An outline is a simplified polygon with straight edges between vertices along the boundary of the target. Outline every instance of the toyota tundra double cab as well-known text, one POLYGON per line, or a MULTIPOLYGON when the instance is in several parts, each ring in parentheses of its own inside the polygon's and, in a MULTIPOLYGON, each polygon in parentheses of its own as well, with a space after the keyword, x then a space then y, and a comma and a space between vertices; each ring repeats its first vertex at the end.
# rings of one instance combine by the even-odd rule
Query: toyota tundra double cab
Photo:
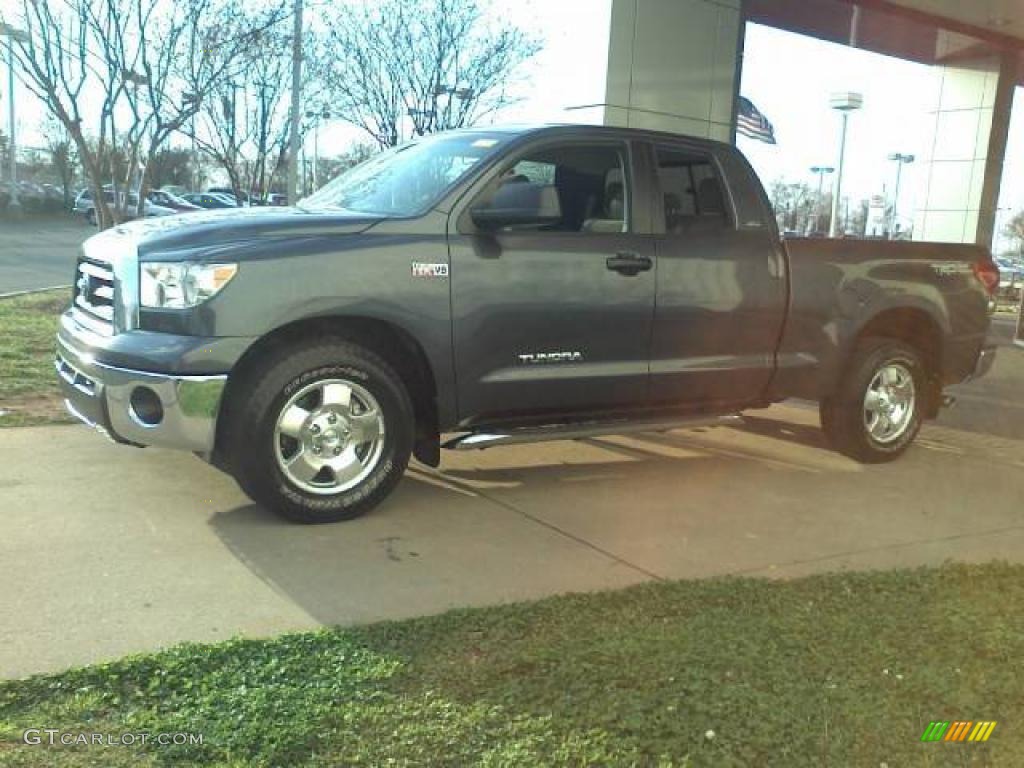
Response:
POLYGON ((441 449, 476 449, 513 443, 720 423, 789 397, 817 401, 825 433, 835 448, 861 462, 887 462, 902 453, 944 402, 944 387, 986 373, 995 352, 986 342, 991 300, 1000 277, 986 249, 970 245, 813 239, 782 241, 761 184, 740 152, 727 144, 640 130, 566 125, 460 130, 411 141, 352 169, 293 207, 238 209, 132 222, 87 239, 75 269, 72 307, 61 317, 56 365, 69 411, 121 444, 189 449, 229 473, 254 500, 296 521, 323 522, 352 518, 373 508, 396 486, 411 457, 437 467, 441 449))

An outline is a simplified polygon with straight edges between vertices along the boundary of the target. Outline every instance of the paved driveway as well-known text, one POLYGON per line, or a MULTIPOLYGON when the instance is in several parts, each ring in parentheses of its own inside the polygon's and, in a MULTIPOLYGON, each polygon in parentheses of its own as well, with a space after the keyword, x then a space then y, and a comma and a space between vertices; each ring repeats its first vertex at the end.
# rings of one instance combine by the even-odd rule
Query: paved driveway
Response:
POLYGON ((79 218, 67 217, 39 219, 31 218, 16 223, 8 220, 0 220, 0 294, 71 284, 77 252, 81 242, 96 231, 79 218))
MULTIPOLYGON (((445 453, 441 471, 414 468, 386 504, 366 518, 339 525, 304 527, 287 524, 249 502, 226 477, 187 454, 113 446, 80 426, 0 430, 0 566, 4 581, 0 608, 0 678, 51 670, 188 640, 201 641, 409 616, 560 593, 620 587, 644 580, 738 574, 781 578, 842 568, 884 568, 956 560, 1024 559, 1024 351, 1006 349, 997 364, 994 381, 1015 380, 1017 389, 987 405, 975 399, 971 408, 999 407, 1003 424, 1017 424, 1015 436, 965 427, 950 416, 926 428, 917 446, 892 466, 862 467, 824 448, 815 410, 790 404, 751 414, 745 426, 520 446, 477 453, 445 453)), ((974 397, 987 397, 980 381, 974 397)))

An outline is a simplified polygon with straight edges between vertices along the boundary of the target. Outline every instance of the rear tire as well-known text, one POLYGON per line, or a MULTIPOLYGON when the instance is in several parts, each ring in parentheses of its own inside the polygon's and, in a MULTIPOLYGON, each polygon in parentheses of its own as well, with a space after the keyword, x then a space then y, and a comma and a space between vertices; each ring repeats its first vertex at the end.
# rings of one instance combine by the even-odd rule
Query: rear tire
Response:
POLYGON ((256 502, 293 521, 304 523, 328 523, 355 518, 373 509, 395 488, 409 461, 415 430, 412 404, 404 384, 388 364, 371 351, 345 340, 329 339, 275 351, 244 380, 240 388, 231 394, 234 406, 229 410, 225 438, 227 464, 240 487, 256 502))
POLYGON ((903 453, 914 440, 920 428, 926 409, 928 378, 921 356, 914 348, 901 341, 883 338, 869 338, 860 342, 854 350, 850 364, 836 394, 820 403, 819 409, 822 428, 832 446, 840 452, 862 463, 882 463, 892 461, 903 453))

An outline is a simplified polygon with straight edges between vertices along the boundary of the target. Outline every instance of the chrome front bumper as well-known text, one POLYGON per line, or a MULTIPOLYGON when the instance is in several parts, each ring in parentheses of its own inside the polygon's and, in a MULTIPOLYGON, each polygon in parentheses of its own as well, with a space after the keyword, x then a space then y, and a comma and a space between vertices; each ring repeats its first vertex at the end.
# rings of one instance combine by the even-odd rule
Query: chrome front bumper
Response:
POLYGON ((67 410, 77 419, 99 430, 117 442, 141 446, 157 446, 187 450, 209 456, 213 451, 220 400, 228 376, 171 376, 120 368, 99 363, 85 355, 79 355, 59 339, 55 363, 67 410), (138 399, 140 395, 159 400, 162 412, 158 420, 151 413, 140 415, 133 403, 133 396, 138 399))

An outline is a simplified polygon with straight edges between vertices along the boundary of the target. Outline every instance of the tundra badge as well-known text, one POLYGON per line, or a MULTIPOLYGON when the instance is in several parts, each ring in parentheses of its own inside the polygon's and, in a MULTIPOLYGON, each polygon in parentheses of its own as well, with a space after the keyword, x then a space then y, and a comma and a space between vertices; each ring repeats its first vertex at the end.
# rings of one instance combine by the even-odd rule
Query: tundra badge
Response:
POLYGON ((568 362, 578 362, 582 361, 583 357, 582 353, 578 351, 563 351, 559 352, 549 352, 523 353, 516 355, 522 364, 538 364, 568 362))

